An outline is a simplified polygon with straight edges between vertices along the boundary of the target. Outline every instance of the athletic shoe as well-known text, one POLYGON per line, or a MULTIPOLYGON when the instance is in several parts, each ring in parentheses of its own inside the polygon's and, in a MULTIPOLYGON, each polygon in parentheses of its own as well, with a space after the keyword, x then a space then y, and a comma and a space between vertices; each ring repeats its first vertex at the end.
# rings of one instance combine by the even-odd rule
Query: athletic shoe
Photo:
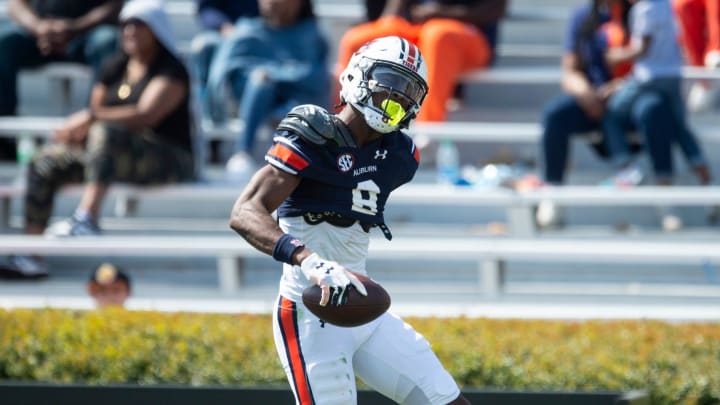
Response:
POLYGON ((696 113, 709 111, 712 106, 717 92, 711 85, 711 84, 698 81, 693 83, 689 91, 687 98, 687 107, 690 112, 696 113))
POLYGON ((675 211, 672 207, 658 207, 658 212, 662 229, 667 232, 674 232, 680 230, 683 226, 683 222, 679 215, 675 211))
POLYGON ((564 222, 563 220, 561 208, 556 205, 553 201, 547 200, 542 200, 538 205, 535 215, 536 224, 540 229, 561 228, 564 222))
POLYGON ((99 227, 94 221, 86 220, 79 220, 71 216, 70 218, 60 221, 50 226, 45 232, 45 236, 52 237, 90 236, 98 236, 102 233, 99 227))
POLYGON ((601 182, 601 185, 618 187, 621 188, 628 188, 640 185, 645 177, 643 171, 638 166, 633 164, 621 170, 613 176, 601 182))
POLYGON ((720 50, 714 50, 707 53, 704 59, 705 66, 708 68, 715 69, 720 68, 720 50))
POLYGON ((0 278, 11 279, 24 279, 29 280, 46 278, 48 275, 47 268, 44 262, 32 256, 24 255, 13 255, 8 257, 7 262, 0 265, 0 278))

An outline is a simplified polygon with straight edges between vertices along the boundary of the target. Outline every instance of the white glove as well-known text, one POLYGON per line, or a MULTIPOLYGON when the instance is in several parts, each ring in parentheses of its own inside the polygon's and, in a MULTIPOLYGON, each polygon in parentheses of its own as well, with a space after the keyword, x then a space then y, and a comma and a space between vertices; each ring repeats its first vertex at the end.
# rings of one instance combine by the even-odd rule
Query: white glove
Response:
POLYGON ((329 302, 334 305, 339 306, 343 304, 347 301, 347 295, 350 286, 354 286, 360 294, 367 297, 367 292, 362 282, 352 273, 336 262, 327 260, 320 257, 317 253, 313 253, 302 261, 300 268, 307 279, 312 281, 322 289, 320 305, 325 306, 329 302))

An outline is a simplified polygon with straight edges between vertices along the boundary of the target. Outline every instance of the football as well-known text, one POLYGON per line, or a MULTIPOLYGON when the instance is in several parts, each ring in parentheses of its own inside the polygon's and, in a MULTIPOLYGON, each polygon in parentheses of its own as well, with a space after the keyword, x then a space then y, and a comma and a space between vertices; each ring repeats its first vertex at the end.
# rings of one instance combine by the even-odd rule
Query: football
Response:
POLYGON ((348 298, 346 303, 340 307, 329 304, 323 307, 319 304, 321 297, 321 288, 317 285, 313 285, 307 288, 303 291, 302 298, 304 305, 314 314, 324 321, 337 326, 346 327, 351 327, 365 324, 375 319, 387 311, 391 302, 390 296, 383 287, 366 276, 358 273, 353 273, 364 285, 368 294, 365 296, 361 295, 353 286, 348 293, 348 298))

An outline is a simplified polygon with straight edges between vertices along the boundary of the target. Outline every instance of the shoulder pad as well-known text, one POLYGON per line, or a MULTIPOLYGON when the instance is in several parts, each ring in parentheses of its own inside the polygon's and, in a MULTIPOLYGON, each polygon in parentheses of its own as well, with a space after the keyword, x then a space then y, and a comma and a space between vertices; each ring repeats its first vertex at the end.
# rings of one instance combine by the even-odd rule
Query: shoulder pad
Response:
POLYGON ((318 106, 307 104, 294 107, 281 121, 278 126, 278 129, 282 129, 290 131, 311 143, 319 145, 324 145, 328 140, 333 138, 333 134, 335 129, 331 116, 326 110, 318 106))

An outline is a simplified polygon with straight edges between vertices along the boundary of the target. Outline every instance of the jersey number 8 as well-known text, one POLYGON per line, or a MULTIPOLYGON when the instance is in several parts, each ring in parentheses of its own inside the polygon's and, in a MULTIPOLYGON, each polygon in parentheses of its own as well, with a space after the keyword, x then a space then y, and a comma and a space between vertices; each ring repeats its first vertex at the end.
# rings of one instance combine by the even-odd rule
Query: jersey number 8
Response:
POLYGON ((380 192, 380 189, 374 181, 370 180, 359 182, 355 189, 353 189, 353 201, 352 210, 354 211, 373 216, 377 214, 377 196, 380 192))

